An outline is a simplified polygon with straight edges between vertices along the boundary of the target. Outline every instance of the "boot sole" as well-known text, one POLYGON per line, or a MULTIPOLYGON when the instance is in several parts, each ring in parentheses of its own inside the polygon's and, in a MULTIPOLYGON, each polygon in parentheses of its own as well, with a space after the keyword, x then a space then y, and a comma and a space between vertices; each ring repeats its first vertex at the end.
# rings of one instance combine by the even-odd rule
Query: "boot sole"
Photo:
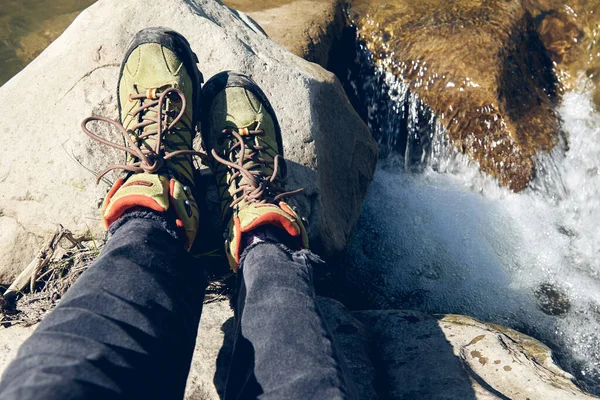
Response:
POLYGON ((263 106, 271 116, 274 123, 276 139, 279 154, 283 157, 284 153, 280 126, 275 113, 265 94, 254 80, 247 76, 242 74, 230 71, 224 71, 215 75, 207 81, 203 88, 202 94, 203 102, 202 109, 207 111, 201 120, 201 131, 204 144, 209 155, 211 151, 210 145, 211 141, 208 136, 210 131, 208 127, 207 115, 210 109, 212 102, 219 92, 231 87, 240 87, 250 91, 258 98, 263 106))
MULTIPOLYGON (((198 118, 200 114, 201 93, 201 85, 203 82, 203 76, 197 66, 199 61, 196 54, 192 51, 189 43, 185 37, 172 29, 161 27, 145 28, 138 32, 131 41, 121 63, 118 82, 120 82, 126 62, 133 51, 142 44, 156 43, 167 48, 175 53, 182 61, 188 73, 192 77, 193 83, 193 127, 197 124, 198 118)), ((117 92, 117 96, 119 115, 120 116, 122 112, 120 100, 120 88, 118 83, 117 92)))

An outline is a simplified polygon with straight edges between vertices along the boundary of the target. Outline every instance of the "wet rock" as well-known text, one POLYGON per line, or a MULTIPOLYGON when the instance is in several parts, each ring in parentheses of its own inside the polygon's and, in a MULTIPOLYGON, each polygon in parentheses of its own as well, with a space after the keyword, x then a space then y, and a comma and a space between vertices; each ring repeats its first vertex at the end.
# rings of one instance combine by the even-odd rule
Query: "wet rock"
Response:
POLYGON ((571 0, 566 3, 560 0, 529 0, 523 3, 534 18, 536 28, 545 47, 555 66, 555 71, 560 81, 562 90, 568 90, 577 88, 579 77, 584 76, 590 80, 591 88, 596 107, 600 106, 600 3, 594 0, 571 0))
POLYGON ((538 302, 538 306, 542 312, 548 315, 555 316, 561 316, 567 314, 571 308, 571 304, 567 295, 563 289, 550 283, 544 283, 539 285, 534 292, 536 298, 538 302))
POLYGON ((350 15, 358 30, 359 37, 373 54, 375 63, 382 69, 391 73, 403 81, 433 112, 446 130, 452 146, 476 161, 482 170, 498 178, 501 183, 517 191, 524 189, 535 174, 532 157, 537 153, 550 151, 557 142, 560 131, 559 120, 554 108, 558 99, 556 78, 552 69, 552 63, 541 41, 532 16, 518 0, 502 1, 498 0, 449 2, 438 0, 389 2, 384 0, 358 0, 351 6, 350 15))
POLYGON ((282 45, 294 54, 309 61, 314 62, 324 67, 327 65, 331 48, 341 36, 345 23, 342 0, 274 0, 257 2, 250 0, 225 0, 224 3, 230 7, 245 13, 260 25, 260 26, 272 40, 282 45))
POLYGON ((380 398, 492 399, 500 398, 521 399, 591 399, 596 398, 582 392, 573 382, 573 377, 562 370, 553 363, 550 349, 536 340, 513 330, 496 325, 484 323, 468 317, 456 315, 433 316, 411 311, 360 311, 351 314, 368 328, 378 383, 377 389, 380 398))
MULTIPOLYGON (((272 103, 281 124, 289 175, 289 188, 305 187, 304 192, 290 200, 309 221, 309 234, 313 248, 324 255, 332 255, 342 250, 356 221, 376 163, 377 149, 368 129, 350 105, 336 77, 315 64, 302 60, 266 38, 259 28, 217 2, 206 0, 173 0, 167 8, 156 2, 101 0, 80 14, 64 34, 17 76, 0 88, 0 109, 11 111, 0 116, 3 128, 3 140, 8 144, 0 152, 0 209, 15 222, 23 234, 44 237, 54 231, 56 224, 61 223, 77 235, 90 230, 96 235, 101 235, 98 205, 108 189, 107 183, 95 186, 93 172, 120 159, 110 151, 87 138, 80 130, 80 121, 92 114, 116 118, 116 84, 122 55, 133 34, 144 27, 160 25, 171 27, 186 36, 201 61, 199 66, 206 79, 222 70, 236 70, 250 75, 260 84, 272 103)), ((0 266, 2 270, 18 271, 32 260, 25 258, 12 259, 7 254, 20 254, 29 243, 18 241, 11 235, 0 249, 0 259, 10 261, 0 266)), ((109 136, 108 128, 98 127, 98 133, 109 136)))

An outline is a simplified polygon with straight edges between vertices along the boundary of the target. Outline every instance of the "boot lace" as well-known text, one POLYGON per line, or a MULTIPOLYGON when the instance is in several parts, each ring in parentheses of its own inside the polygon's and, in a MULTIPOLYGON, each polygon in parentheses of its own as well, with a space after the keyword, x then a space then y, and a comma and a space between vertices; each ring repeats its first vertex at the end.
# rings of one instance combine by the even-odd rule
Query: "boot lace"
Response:
POLYGON ((102 116, 92 116, 85 119, 81 126, 84 133, 94 140, 113 148, 124 151, 133 157, 137 161, 127 164, 112 164, 97 174, 95 183, 99 183, 103 176, 113 170, 123 170, 135 173, 157 173, 164 165, 165 161, 184 156, 198 156, 205 159, 206 154, 192 150, 178 150, 170 152, 165 151, 167 147, 173 147, 167 138, 169 134, 180 135, 175 128, 178 123, 182 124, 186 130, 192 131, 193 128, 188 126, 182 119, 185 113, 187 102, 182 91, 175 88, 169 88, 161 93, 154 89, 150 89, 143 93, 129 95, 129 101, 140 101, 142 105, 130 112, 131 117, 141 116, 140 121, 128 130, 119 122, 102 116), (125 145, 110 141, 90 131, 86 125, 92 121, 105 122, 115 127, 123 136, 125 145), (153 148, 142 140, 155 136, 155 144, 153 148), (171 110, 169 105, 180 103, 179 111, 171 110), (143 128, 156 124, 156 128, 143 133, 143 128), (151 117, 147 114, 152 110, 157 117, 151 117), (169 124, 168 118, 173 118, 169 124))
POLYGON ((257 204, 274 203, 281 199, 301 192, 303 188, 286 192, 284 186, 285 162, 282 156, 277 153, 271 163, 260 156, 260 152, 265 151, 265 146, 256 145, 253 140, 244 140, 244 138, 252 139, 256 136, 264 136, 264 130, 249 130, 244 128, 238 131, 231 129, 224 129, 222 138, 233 137, 232 144, 225 152, 225 158, 221 157, 213 148, 211 152, 213 159, 229 168, 231 174, 226 184, 228 189, 233 181, 239 180, 236 190, 229 194, 234 198, 229 207, 234 207, 242 202, 248 204, 259 203, 257 204), (264 172, 267 167, 272 167, 272 175, 268 175, 264 172), (234 156, 235 162, 226 160, 234 156))

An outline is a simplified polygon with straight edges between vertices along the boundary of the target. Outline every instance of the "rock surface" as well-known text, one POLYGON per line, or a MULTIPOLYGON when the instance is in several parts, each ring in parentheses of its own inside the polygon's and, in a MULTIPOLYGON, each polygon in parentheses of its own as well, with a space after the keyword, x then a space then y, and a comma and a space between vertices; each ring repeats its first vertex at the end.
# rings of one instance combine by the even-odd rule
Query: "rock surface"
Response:
POLYGON ((0 349, 3 349, 0 352, 0 376, 1 376, 9 363, 16 357, 18 350, 21 345, 31 334, 37 325, 29 326, 30 327, 15 326, 8 328, 0 327, 0 349))
MULTIPOLYGON (((345 358, 358 389, 359 398, 366 400, 380 398, 399 399, 403 398, 470 399, 493 399, 502 398, 539 400, 546 399, 595 399, 579 390, 573 383, 571 376, 560 369, 552 361, 550 350, 538 341, 513 330, 458 315, 430 316, 419 312, 394 310, 349 312, 337 301, 320 297, 319 303, 325 317, 345 358)), ((218 400, 224 386, 233 338, 232 312, 227 301, 205 304, 200 325, 185 398, 189 400, 218 400)), ((0 331, 0 373, 15 356, 19 345, 30 335, 34 328, 10 327, 0 331)))
POLYGON ((563 90, 576 88, 578 79, 582 74, 592 82, 593 97, 597 108, 600 107, 600 40, 600 3, 595 0, 570 0, 567 4, 560 0, 529 0, 524 3, 534 19, 537 31, 550 57, 555 64, 555 70, 563 90))
POLYGON ((572 381, 573 377, 556 366, 552 361, 550 349, 536 340, 513 330, 493 324, 483 323, 469 317, 457 315, 444 315, 434 316, 412 311, 363 311, 352 314, 369 329, 369 341, 373 349, 373 357, 381 386, 377 388, 381 398, 491 399, 593 399, 597 397, 583 393, 572 381))
POLYGON ((552 64, 537 33, 532 16, 519 0, 502 0, 450 2, 439 0, 389 2, 385 0, 358 0, 352 3, 350 14, 358 29, 359 37, 373 54, 376 64, 405 82, 411 92, 416 94, 431 109, 445 128, 453 147, 468 155, 479 164, 482 170, 498 178, 501 183, 517 191, 524 189, 535 174, 533 157, 537 152, 549 152, 558 141, 560 131, 559 120, 554 108, 558 99, 556 78, 552 70, 552 64))
POLYGON ((329 298, 319 297, 319 306, 336 342, 340 349, 350 371, 358 393, 358 399, 365 400, 377 399, 378 395, 375 389, 379 378, 376 374, 378 366, 378 361, 372 357, 371 351, 375 343, 371 342, 368 332, 368 326, 364 325, 351 315, 345 307, 337 301, 329 298))
POLYGON ((274 0, 257 2, 250 0, 225 0, 224 3, 230 7, 245 13, 260 25, 271 39, 284 46, 293 53, 309 61, 314 62, 324 67, 327 66, 330 51, 335 42, 340 39, 345 22, 342 0, 274 0))
MULTIPOLYGON (((60 223, 77 234, 90 230, 96 235, 101 234, 98 205, 107 191, 107 184, 95 186, 92 171, 97 171, 120 157, 87 138, 78 127, 85 117, 94 114, 116 118, 116 83, 122 55, 133 34, 144 27, 160 25, 171 27, 187 37, 200 60, 199 66, 206 79, 221 70, 237 70, 252 76, 266 92, 280 120, 289 173, 288 188, 305 187, 304 193, 293 198, 300 212, 309 222, 309 233, 314 249, 327 256, 341 251, 360 212, 362 201, 373 173, 377 156, 377 148, 367 128, 352 108, 335 76, 315 64, 302 60, 266 38, 259 28, 221 4, 207 0, 170 0, 167 7, 161 2, 101 0, 82 13, 65 32, 23 71, 0 88, 0 108, 11 111, 0 116, 3 127, 3 140, 9 144, 0 151, 0 225, 14 227, 15 234, 7 238, 0 250, 0 282, 9 282, 18 270, 26 265, 37 249, 30 244, 38 244, 60 223)), ((109 137, 107 127, 98 127, 96 131, 109 137)))
POLYGON ((224 391, 227 375, 227 370, 232 351, 234 333, 233 312, 228 301, 219 301, 204 305, 195 346, 184 399, 191 400, 219 400, 224 391))

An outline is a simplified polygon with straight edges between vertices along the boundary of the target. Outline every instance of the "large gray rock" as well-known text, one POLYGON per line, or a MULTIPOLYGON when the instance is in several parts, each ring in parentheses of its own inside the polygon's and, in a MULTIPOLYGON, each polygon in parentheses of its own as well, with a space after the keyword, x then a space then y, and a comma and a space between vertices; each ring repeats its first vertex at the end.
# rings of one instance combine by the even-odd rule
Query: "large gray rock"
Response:
POLYGON ((303 60, 271 41, 247 18, 212 0, 164 0, 149 2, 141 0, 101 0, 82 13, 64 33, 24 70, 0 88, 0 102, 3 146, 0 150, 0 226, 5 227, 0 248, 0 282, 8 282, 28 263, 37 250, 36 246, 60 223, 77 234, 90 230, 96 235, 101 234, 98 205, 108 189, 106 184, 95 185, 92 173, 120 157, 87 138, 78 127, 85 117, 96 114, 117 118, 115 95, 119 65, 124 51, 133 34, 144 27, 161 25, 173 28, 187 37, 200 60, 200 68, 207 78, 222 70, 237 70, 250 75, 259 83, 270 99, 281 123, 286 156, 289 160, 289 188, 304 187, 305 191, 294 199, 299 210, 310 221, 309 234, 315 250, 330 255, 342 250, 360 212, 362 201, 374 171, 377 149, 367 128, 352 108, 335 76, 316 65, 303 60))
POLYGON ((234 331, 233 312, 228 301, 219 301, 204 305, 195 346, 194 353, 187 382, 185 400, 218 400, 222 398, 225 383, 233 345, 234 331))

